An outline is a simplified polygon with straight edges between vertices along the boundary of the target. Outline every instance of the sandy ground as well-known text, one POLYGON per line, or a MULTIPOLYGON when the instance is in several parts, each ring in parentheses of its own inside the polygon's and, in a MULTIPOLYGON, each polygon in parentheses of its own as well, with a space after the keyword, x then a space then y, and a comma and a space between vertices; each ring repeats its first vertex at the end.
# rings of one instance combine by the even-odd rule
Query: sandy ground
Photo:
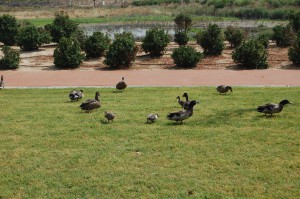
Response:
MULTIPOLYGON (((220 84, 237 85, 246 85, 257 86, 261 85, 278 86, 300 86, 300 70, 291 63, 288 58, 288 48, 279 48, 272 44, 268 50, 269 54, 268 61, 271 68, 264 70, 245 70, 237 69, 237 65, 233 61, 231 57, 232 50, 228 44, 227 45, 221 56, 204 58, 195 68, 184 70, 176 68, 171 57, 172 51, 179 46, 172 42, 167 48, 167 50, 163 56, 159 58, 152 58, 143 52, 138 52, 135 62, 130 70, 109 70, 103 63, 104 58, 87 60, 82 63, 80 68, 71 70, 58 70, 53 63, 53 52, 56 46, 50 45, 41 47, 38 51, 32 52, 21 52, 21 58, 20 68, 15 71, 0 71, 5 77, 6 87, 61 87, 68 86, 72 87, 77 86, 114 86, 124 75, 127 82, 130 86, 195 86, 202 85, 215 86, 220 84)), ((188 44, 194 47, 200 52, 203 50, 194 42, 188 44)))

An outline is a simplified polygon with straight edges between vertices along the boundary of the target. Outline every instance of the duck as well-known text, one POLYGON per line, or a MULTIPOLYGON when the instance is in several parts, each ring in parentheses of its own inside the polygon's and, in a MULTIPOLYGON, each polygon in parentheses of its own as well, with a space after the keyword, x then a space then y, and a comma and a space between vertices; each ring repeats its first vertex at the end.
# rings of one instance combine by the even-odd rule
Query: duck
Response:
POLYGON ((184 120, 192 116, 193 114, 193 107, 198 103, 200 102, 194 100, 193 99, 190 103, 188 108, 186 109, 175 112, 170 113, 167 115, 167 119, 176 121, 177 122, 181 121, 179 122, 183 123, 183 119, 184 120))
POLYGON ((83 97, 84 96, 83 91, 84 90, 74 90, 70 92, 69 97, 71 100, 71 101, 75 101, 76 100, 77 101, 83 97))
POLYGON ((99 98, 100 94, 98 90, 95 94, 95 99, 88 99, 80 105, 80 107, 81 109, 87 111, 85 112, 90 113, 92 110, 97 109, 101 107, 101 104, 99 98))
POLYGON ((185 97, 186 101, 184 102, 183 107, 184 109, 188 109, 189 107, 190 101, 189 100, 188 93, 185 92, 182 97, 185 97))
POLYGON ((220 94, 226 93, 225 94, 230 90, 232 93, 233 91, 231 86, 222 85, 219 85, 216 89, 219 93, 220 94))
POLYGON ((156 121, 159 116, 158 114, 149 114, 147 118, 147 123, 150 121, 152 123, 156 121))
POLYGON ((178 100, 178 104, 183 108, 184 108, 184 104, 185 102, 180 99, 180 95, 179 97, 178 95, 176 99, 178 100))
POLYGON ((116 89, 119 90, 124 90, 127 86, 127 85, 124 80, 124 77, 122 77, 122 81, 118 82, 116 85, 116 89))
POLYGON ((5 76, 1 75, 0 86, 0 88, 4 89, 4 77, 5 76))
POLYGON ((264 105, 258 106, 257 111, 263 113, 265 113, 265 116, 267 116, 267 114, 270 114, 271 116, 276 113, 280 113, 283 109, 284 105, 288 104, 292 104, 293 103, 286 99, 282 100, 279 104, 269 103, 264 105))
POLYGON ((115 114, 114 113, 105 111, 104 114, 104 116, 107 120, 107 122, 113 121, 115 117, 115 114))

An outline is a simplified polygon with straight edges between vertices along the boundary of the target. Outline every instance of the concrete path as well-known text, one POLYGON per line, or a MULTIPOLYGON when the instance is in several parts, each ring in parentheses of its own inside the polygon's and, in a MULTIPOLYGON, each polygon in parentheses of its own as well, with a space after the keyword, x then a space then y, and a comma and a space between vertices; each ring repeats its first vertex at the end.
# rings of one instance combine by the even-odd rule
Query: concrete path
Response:
POLYGON ((300 70, 280 70, 268 69, 266 70, 128 70, 106 71, 93 71, 71 70, 43 71, 0 71, 0 75, 4 75, 5 84, 7 88, 26 87, 84 87, 101 86, 106 87, 115 86, 121 79, 123 75, 129 87, 132 86, 214 86, 222 84, 237 86, 300 86, 300 70))

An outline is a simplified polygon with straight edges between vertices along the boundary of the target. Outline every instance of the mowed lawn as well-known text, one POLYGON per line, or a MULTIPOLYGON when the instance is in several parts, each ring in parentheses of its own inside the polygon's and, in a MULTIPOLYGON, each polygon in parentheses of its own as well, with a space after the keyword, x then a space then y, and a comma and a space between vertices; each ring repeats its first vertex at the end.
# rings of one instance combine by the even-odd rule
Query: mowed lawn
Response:
POLYGON ((300 167, 300 87, 233 87, 234 92, 219 96, 214 87, 203 87, 157 88, 129 88, 123 92, 117 92, 112 88, 83 88, 85 95, 83 100, 94 97, 96 90, 100 91, 102 107, 88 114, 78 108, 81 102, 70 102, 68 95, 72 89, 5 89, 0 91, 0 198, 298 198, 300 194, 300 183, 299 179, 300 167), (187 91, 191 99, 200 100, 194 109, 194 115, 181 125, 166 119, 167 113, 181 109, 175 98, 187 91), (284 99, 292 101, 294 105, 286 105, 281 113, 273 117, 267 117, 255 111, 257 106, 269 102, 279 102, 284 99), (161 116, 156 123, 146 124, 146 116, 150 113, 157 113, 161 116), (104 111, 112 111, 117 115, 114 122, 108 124, 104 118, 104 111))

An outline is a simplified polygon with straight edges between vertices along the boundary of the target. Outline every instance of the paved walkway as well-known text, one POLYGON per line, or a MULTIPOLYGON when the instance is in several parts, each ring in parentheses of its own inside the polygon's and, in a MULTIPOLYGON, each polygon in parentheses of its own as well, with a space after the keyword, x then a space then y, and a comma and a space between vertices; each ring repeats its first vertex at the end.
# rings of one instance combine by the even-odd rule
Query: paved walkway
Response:
POLYGON ((222 84, 237 86, 300 86, 300 70, 276 70, 268 69, 266 70, 129 70, 107 71, 91 71, 69 70, 47 71, 0 71, 0 75, 4 75, 5 84, 7 88, 24 87, 84 87, 101 86, 105 87, 114 86, 124 75, 126 83, 130 86, 214 86, 222 84))

